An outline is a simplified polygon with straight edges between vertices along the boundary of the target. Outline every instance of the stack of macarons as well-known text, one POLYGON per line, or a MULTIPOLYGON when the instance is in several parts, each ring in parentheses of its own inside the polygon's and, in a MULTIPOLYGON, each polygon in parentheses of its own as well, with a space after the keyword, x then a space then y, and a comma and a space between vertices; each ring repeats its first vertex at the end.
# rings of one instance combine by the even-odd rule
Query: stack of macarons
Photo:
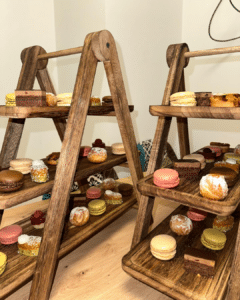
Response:
POLYGON ((173 258, 175 256, 176 252, 176 240, 172 236, 165 234, 162 234, 158 235, 153 238, 152 239, 150 243, 150 250, 153 256, 158 259, 163 260, 169 260, 173 258))
POLYGON ((158 186, 165 189, 176 187, 179 184, 180 180, 178 172, 175 170, 167 168, 163 169, 160 169, 155 171, 153 175, 153 183, 158 186))
POLYGON ((30 173, 31 169, 32 161, 32 159, 26 158, 19 158, 10 161, 10 166, 9 170, 13 170, 21 172, 22 174, 26 174, 30 173))
POLYGON ((7 255, 5 253, 1 252, 0 253, 0 275, 4 272, 7 264, 7 255))
POLYGON ((181 92, 175 93, 170 96, 170 105, 173 106, 195 106, 197 105, 196 96, 194 92, 187 91, 185 92, 181 92))
POLYGON ((201 241, 204 246, 212 250, 220 250, 224 248, 226 241, 226 235, 222 232, 217 229, 213 228, 208 228, 204 230, 201 236, 201 241))
POLYGON ((8 225, 10 226, 3 227, 0 231, 0 242, 1 244, 8 245, 16 243, 18 241, 18 237, 22 234, 22 228, 18 225, 8 225))
POLYGON ((106 204, 104 200, 100 200, 100 199, 98 200, 93 200, 88 203, 88 208, 90 215, 97 216, 103 214, 106 210, 106 204))

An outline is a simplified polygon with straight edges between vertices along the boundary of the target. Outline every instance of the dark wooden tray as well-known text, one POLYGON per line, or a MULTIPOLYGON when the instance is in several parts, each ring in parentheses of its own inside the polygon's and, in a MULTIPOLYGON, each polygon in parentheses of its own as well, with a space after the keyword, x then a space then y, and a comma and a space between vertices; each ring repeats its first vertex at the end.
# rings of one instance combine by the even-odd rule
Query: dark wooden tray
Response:
MULTIPOLYGON (((58 256, 59 259, 65 256, 104 228, 119 217, 134 204, 136 203, 136 198, 134 194, 130 197, 123 197, 123 203, 120 205, 107 205, 107 210, 102 216, 90 216, 88 223, 81 227, 76 227, 67 222, 65 228, 58 256)), ((0 300, 6 297, 16 289, 31 279, 35 269, 37 257, 29 257, 18 254, 17 244, 9 245, 8 246, 0 244, 0 251, 6 253, 8 258, 6 270, 1 276, 0 283, 0 300)), ((23 230, 23 234, 42 236, 43 232, 43 229, 34 229, 30 222, 29 218, 19 222, 15 223, 21 226, 23 230)), ((78 202, 76 202, 74 206, 78 206, 78 202)))
MULTIPOLYGON (((36 183, 31 180, 30 174, 24 175, 24 183, 23 187, 19 190, 15 192, 7 193, 0 193, 0 209, 6 209, 44 194, 52 190, 56 171, 56 166, 52 166, 48 165, 49 169, 49 180, 45 183, 36 183)), ((111 147, 106 147, 107 152, 108 156, 106 161, 102 163, 97 164, 89 162, 87 158, 79 158, 75 175, 75 180, 80 180, 86 178, 91 175, 111 168, 122 163, 126 162, 126 155, 114 155, 111 151, 111 147)))
POLYGON ((122 264, 123 268, 128 274, 177 300, 187 300, 191 299, 196 300, 219 300, 223 297, 227 284, 230 273, 239 220, 239 216, 235 212, 235 223, 233 229, 226 233, 227 237, 227 241, 223 250, 219 251, 213 251, 217 254, 216 273, 213 278, 209 278, 196 274, 190 273, 184 269, 184 259, 183 257, 185 249, 189 246, 210 251, 201 244, 200 239, 202 231, 206 228, 212 227, 212 223, 215 216, 211 214, 202 222, 194 222, 194 230, 187 236, 178 236, 172 232, 169 226, 171 215, 180 214, 186 215, 188 207, 180 206, 148 235, 143 241, 138 244, 127 254, 123 257, 122 264), (151 255, 150 248, 150 242, 152 238, 159 234, 168 234, 176 238, 177 244, 177 252, 175 257, 169 261, 162 261, 155 258, 151 255))

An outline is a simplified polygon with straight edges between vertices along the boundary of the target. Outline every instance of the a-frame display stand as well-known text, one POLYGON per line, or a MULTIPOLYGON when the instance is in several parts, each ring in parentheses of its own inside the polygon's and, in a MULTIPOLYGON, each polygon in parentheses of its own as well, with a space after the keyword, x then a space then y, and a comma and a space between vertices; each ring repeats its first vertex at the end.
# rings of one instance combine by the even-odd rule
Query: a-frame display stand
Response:
MULTIPOLYGON (((219 107, 205 107, 201 106, 191 107, 174 107, 169 104, 170 95, 179 91, 185 91, 184 80, 184 69, 188 64, 189 57, 193 57, 226 53, 240 52, 240 47, 223 48, 190 52, 186 44, 170 45, 167 51, 167 61, 170 68, 162 103, 160 106, 150 106, 150 113, 158 117, 158 121, 152 148, 147 174, 143 179, 138 182, 138 188, 141 193, 138 212, 131 250, 123 259, 123 269, 132 276, 177 300, 201 299, 212 300, 221 300, 226 296, 226 300, 240 300, 240 288, 239 284, 240 272, 240 234, 239 217, 240 185, 238 181, 230 191, 224 201, 215 201, 204 198, 199 194, 199 181, 183 181, 180 186, 173 189, 162 189, 153 184, 153 172, 161 167, 163 156, 163 151, 166 144, 172 118, 176 116, 177 120, 181 157, 190 153, 187 118, 235 119, 240 120, 240 107, 227 108, 219 107), (157 196, 189 206, 202 209, 211 213, 207 219, 204 226, 211 227, 215 214, 226 216, 236 211, 234 228, 227 233, 227 243, 223 250, 218 252, 218 257, 215 277, 207 278, 203 276, 195 276, 184 269, 183 254, 187 244, 202 246, 200 240, 202 231, 197 231, 189 238, 177 238, 177 257, 168 262, 159 261, 150 254, 150 241, 156 234, 172 234, 169 226, 170 216, 149 233, 149 226, 154 200, 157 196)), ((186 206, 181 206, 172 213, 186 214, 187 210, 186 206)), ((202 172, 202 176, 208 173, 213 164, 208 164, 202 172)))
MULTIPOLYGON (((49 58, 56 57, 78 53, 82 53, 80 61, 73 93, 71 108, 68 113, 68 108, 57 107, 31 108, 20 107, 10 108, 0 108, 0 115, 9 116, 24 116, 19 118, 10 118, 8 123, 0 159, 2 168, 8 167, 10 160, 16 157, 26 117, 52 117, 62 141, 62 146, 54 182, 45 224, 44 232, 38 256, 29 299, 45 300, 49 298, 56 267, 66 211, 68 204, 70 191, 76 170, 81 143, 89 107, 90 100, 96 69, 98 62, 103 62, 107 77, 115 111, 121 134, 137 199, 138 195, 136 184, 143 176, 138 153, 123 80, 114 39, 109 31, 103 31, 91 33, 86 36, 84 46, 76 48, 49 53, 39 46, 31 47, 23 50, 21 57, 23 64, 17 88, 19 90, 31 90, 36 76, 42 90, 55 93, 54 89, 46 68, 49 58), (68 119, 67 124, 64 118, 68 114, 68 119)), ((100 169, 99 164, 95 169, 95 174, 100 169)), ((90 172, 85 172, 86 178, 90 172)), ((31 195, 36 196, 36 193, 31 195)))

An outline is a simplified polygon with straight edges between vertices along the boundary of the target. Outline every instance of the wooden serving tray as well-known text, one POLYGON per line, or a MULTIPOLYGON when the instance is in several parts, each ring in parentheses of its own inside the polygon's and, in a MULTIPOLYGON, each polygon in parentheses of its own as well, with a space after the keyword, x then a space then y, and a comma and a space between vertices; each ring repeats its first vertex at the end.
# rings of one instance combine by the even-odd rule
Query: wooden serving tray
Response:
POLYGON ((210 278, 189 272, 184 269, 184 250, 189 246, 210 251, 201 244, 200 239, 203 230, 212 226, 213 219, 215 216, 211 214, 202 222, 194 222, 194 229, 188 236, 178 236, 172 232, 169 226, 169 222, 172 215, 179 214, 186 215, 188 207, 180 206, 148 235, 143 241, 138 244, 127 254, 123 257, 122 266, 125 271, 132 276, 137 279, 177 300, 219 300, 223 297, 227 284, 230 273, 239 220, 239 216, 236 214, 234 215, 235 219, 234 228, 226 233, 227 237, 227 241, 224 249, 215 252, 217 256, 216 269, 216 273, 213 278, 210 278), (150 242, 152 238, 159 234, 167 234, 173 236, 177 242, 177 251, 176 255, 172 260, 166 261, 159 260, 152 256, 150 250, 150 242))
MULTIPOLYGON (((233 211, 234 212, 240 201, 240 175, 238 175, 238 180, 233 187, 229 188, 227 197, 221 201, 217 201, 208 199, 201 196, 199 189, 199 183, 202 176, 209 174, 210 169, 214 166, 214 163, 206 163, 206 167, 202 170, 200 172, 196 180, 193 179, 189 180, 182 177, 178 186, 174 188, 170 189, 164 189, 157 186, 153 183, 153 174, 150 175, 140 180, 137 185, 138 189, 143 195, 148 196, 156 197, 157 196, 170 200, 178 202, 182 204, 200 209, 216 214, 224 216, 230 215, 233 211)), ((222 160, 223 156, 219 156, 218 160, 222 160)))

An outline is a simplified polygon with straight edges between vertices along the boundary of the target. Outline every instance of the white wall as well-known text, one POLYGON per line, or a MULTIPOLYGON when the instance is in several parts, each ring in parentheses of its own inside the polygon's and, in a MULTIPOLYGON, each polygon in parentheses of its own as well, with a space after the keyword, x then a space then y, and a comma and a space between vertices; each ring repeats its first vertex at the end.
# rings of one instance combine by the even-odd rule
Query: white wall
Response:
MULTIPOLYGON (((239 93, 240 89, 239 83, 240 77, 240 53, 233 54, 194 58, 190 59, 190 63, 186 70, 186 89, 192 91, 235 92, 239 93)), ((218 42, 212 41, 208 35, 208 27, 209 21, 214 10, 219 2, 219 0, 210 1, 206 0, 183 0, 183 7, 182 30, 183 41, 189 45, 190 51, 198 50, 236 46, 240 45, 240 39, 229 42, 218 42)), ((208 145, 210 141, 229 142, 233 148, 240 142, 239 133, 239 121, 202 119, 190 119, 189 124, 191 140, 191 151, 196 150, 203 146, 208 145)), ((220 6, 212 22, 211 33, 215 39, 229 39, 235 37, 240 36, 240 14, 233 9, 228 1, 223 1, 220 6)), ((235 1, 235 5, 240 9, 240 5, 239 1, 235 1)))
MULTIPOLYGON (((167 76, 168 68, 166 62, 166 49, 169 44, 181 42, 182 2, 177 0, 163 1, 154 0, 150 1, 114 1, 110 0, 86 1, 79 1, 55 0, 56 41, 58 50, 83 45, 84 38, 87 33, 107 29, 113 34, 116 42, 129 103, 134 105, 135 109, 132 115, 137 141, 153 138, 157 120, 149 114, 149 105, 161 103, 167 76)), ((84 136, 83 143, 90 145, 96 138, 100 138, 108 145, 121 140, 116 118, 88 117, 84 136)), ((73 90, 73 82, 77 69, 78 58, 70 57, 61 59, 58 63, 59 77, 59 92, 65 92, 73 90)), ((92 94, 102 97, 109 94, 109 90, 102 65, 99 65, 92 94)), ((175 132, 171 137, 173 144, 177 143, 175 132)))
MULTIPOLYGON (((20 72, 21 68, 21 64, 20 55, 22 50, 27 47, 35 45, 40 45, 48 51, 55 51, 56 47, 55 40, 54 15, 54 10, 53 1, 45 0, 40 1, 36 0, 26 0, 22 1, 14 0, 1 0, 0 37, 1 41, 0 54, 0 64, 1 68, 0 77, 0 105, 5 105, 5 95, 15 90, 20 72)), ((60 144, 59 138, 52 140, 56 133, 52 120, 40 119, 27 119, 21 142, 18 157, 29 157, 34 159, 38 159, 44 157, 55 149, 55 143, 60 144)), ((2 142, 4 136, 8 118, 0 118, 0 141, 2 142)), ((49 68, 54 84, 57 85, 57 75, 56 64, 53 62, 49 68)))

